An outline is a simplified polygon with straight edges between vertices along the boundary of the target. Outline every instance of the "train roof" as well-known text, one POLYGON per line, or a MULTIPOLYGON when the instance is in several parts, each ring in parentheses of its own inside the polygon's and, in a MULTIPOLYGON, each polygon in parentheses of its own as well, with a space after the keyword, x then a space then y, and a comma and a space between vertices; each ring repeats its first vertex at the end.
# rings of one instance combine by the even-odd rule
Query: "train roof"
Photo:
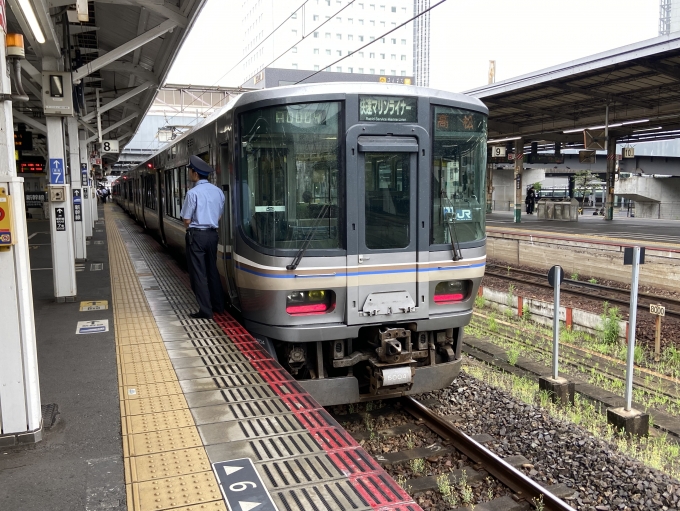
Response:
POLYGON ((364 94, 428 97, 441 100, 460 108, 472 110, 488 115, 489 110, 481 100, 464 94, 417 86, 385 83, 347 82, 323 82, 317 83, 291 85, 246 92, 230 101, 220 109, 190 129, 181 134, 173 143, 160 149, 139 166, 153 159, 173 145, 213 122, 230 111, 247 107, 248 105, 270 100, 285 99, 285 103, 294 103, 301 102, 311 97, 315 97, 314 101, 320 101, 319 96, 325 95, 364 94))

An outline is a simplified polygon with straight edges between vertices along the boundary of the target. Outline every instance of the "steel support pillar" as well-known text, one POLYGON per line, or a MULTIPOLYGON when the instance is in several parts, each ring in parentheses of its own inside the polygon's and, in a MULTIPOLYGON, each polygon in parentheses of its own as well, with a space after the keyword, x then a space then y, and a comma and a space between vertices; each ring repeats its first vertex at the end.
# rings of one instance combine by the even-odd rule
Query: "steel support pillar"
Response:
POLYGON ((67 183, 65 176, 65 162, 63 117, 46 117, 50 180, 48 191, 50 206, 50 223, 54 295, 58 302, 69 301, 74 301, 77 293, 75 270, 74 236, 72 226, 73 218, 71 185, 67 183))
POLYGON ((494 165, 487 165, 486 186, 486 213, 488 214, 492 213, 493 205, 493 171, 494 165))
POLYGON ((73 220, 75 260, 87 260, 87 251, 83 212, 84 207, 83 188, 80 167, 80 145, 78 129, 78 123, 76 117, 67 117, 69 164, 73 209, 73 220))
POLYGON ((514 170, 515 188, 514 223, 521 223, 522 197, 522 183, 523 163, 524 155, 523 151, 524 147, 524 141, 522 139, 515 141, 515 166, 514 170))
POLYGON ((606 177, 606 195, 605 216, 605 220, 613 220, 614 197, 615 183, 616 153, 616 137, 609 136, 607 140, 607 154, 606 177))
MULTIPOLYGON (((0 205, 5 219, 10 218, 12 223, 10 235, 13 244, 0 249, 0 309, 3 318, 0 339, 0 445, 6 446, 21 442, 36 442, 42 440, 42 431, 38 367, 34 321, 32 289, 24 195, 23 178, 17 177, 14 147, 12 105, 11 101, 2 101, 0 105, 0 187, 3 191, 0 205)), ((5 33, 0 27, 0 36, 3 42, 0 46, 0 93, 7 94, 11 92, 10 80, 6 65, 5 44, 5 33)), ((0 1, 0 6, 4 7, 4 1, 0 1)))
MULTIPOLYGON (((91 186, 89 155, 88 146, 86 142, 87 134, 83 129, 79 133, 81 178, 84 184, 83 189, 83 218, 84 232, 86 239, 92 237, 94 221, 93 213, 92 200, 93 190, 91 186)), ((95 202, 94 212, 96 215, 96 195, 94 198, 95 202)))

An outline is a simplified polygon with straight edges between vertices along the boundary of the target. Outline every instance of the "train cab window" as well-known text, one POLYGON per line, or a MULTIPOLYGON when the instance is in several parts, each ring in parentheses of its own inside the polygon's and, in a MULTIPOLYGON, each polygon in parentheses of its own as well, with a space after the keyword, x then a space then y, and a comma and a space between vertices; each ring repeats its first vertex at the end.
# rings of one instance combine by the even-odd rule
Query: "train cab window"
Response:
POLYGON ((338 199, 341 195, 342 181, 339 170, 341 145, 340 128, 341 105, 337 102, 325 102, 276 106, 247 112, 241 116, 241 152, 239 169, 241 225, 246 235, 262 246, 274 249, 299 249, 307 237, 311 235, 310 249, 332 249, 343 248, 341 219, 345 216, 338 199))
POLYGON ((448 107, 434 106, 433 119, 434 141, 433 145, 431 235, 431 245, 450 244, 452 240, 461 243, 481 240, 485 238, 486 180, 486 127, 487 117, 481 113, 448 107))

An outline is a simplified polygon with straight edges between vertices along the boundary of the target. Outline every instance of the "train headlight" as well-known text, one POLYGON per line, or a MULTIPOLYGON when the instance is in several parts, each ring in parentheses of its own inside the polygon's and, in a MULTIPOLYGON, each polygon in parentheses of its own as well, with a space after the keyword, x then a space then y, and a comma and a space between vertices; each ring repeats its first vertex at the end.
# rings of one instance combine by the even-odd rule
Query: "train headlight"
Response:
POLYGON ((309 291, 298 291, 292 292, 287 296, 286 305, 286 312, 292 316, 306 315, 323 314, 332 311, 335 305, 335 295, 332 291, 320 290, 313 290, 309 291))
POLYGON ((463 301, 468 295, 470 287, 470 281, 445 281, 440 283, 435 287, 434 296, 434 302, 437 304, 449 304, 463 301))

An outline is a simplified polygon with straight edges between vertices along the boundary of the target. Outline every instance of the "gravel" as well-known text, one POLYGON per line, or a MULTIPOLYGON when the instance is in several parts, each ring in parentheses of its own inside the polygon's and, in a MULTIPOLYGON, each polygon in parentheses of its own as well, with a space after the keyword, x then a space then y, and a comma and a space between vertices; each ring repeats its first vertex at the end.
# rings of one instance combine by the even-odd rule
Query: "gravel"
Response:
POLYGON ((496 439, 486 446, 501 456, 522 455, 529 459, 533 467, 526 472, 537 482, 550 484, 565 483, 576 492, 568 501, 576 509, 588 511, 626 510, 680 510, 680 482, 633 459, 618 452, 615 447, 594 437, 584 429, 567 422, 552 418, 539 407, 518 402, 508 393, 491 387, 462 372, 458 379, 448 388, 421 396, 419 398, 436 398, 443 404, 438 413, 445 415, 457 415, 463 418, 457 425, 469 435, 487 433, 496 439))

